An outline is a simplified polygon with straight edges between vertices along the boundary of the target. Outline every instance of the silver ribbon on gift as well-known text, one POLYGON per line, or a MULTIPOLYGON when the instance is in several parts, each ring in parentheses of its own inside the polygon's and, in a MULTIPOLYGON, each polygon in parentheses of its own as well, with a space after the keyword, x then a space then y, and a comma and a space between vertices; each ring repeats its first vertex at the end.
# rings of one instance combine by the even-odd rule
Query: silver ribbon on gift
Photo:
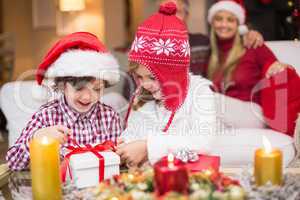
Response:
POLYGON ((175 159, 176 158, 186 163, 189 162, 196 162, 199 158, 198 154, 196 152, 189 149, 181 149, 174 152, 175 159))

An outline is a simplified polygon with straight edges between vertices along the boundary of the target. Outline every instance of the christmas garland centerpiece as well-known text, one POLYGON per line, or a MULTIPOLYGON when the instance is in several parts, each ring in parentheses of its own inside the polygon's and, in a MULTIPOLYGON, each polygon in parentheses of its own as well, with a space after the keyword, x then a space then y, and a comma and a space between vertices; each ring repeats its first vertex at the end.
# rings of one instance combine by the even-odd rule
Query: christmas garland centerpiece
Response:
POLYGON ((115 176, 111 179, 100 183, 92 192, 95 199, 102 200, 151 200, 157 199, 170 200, 190 199, 193 200, 219 200, 223 199, 230 200, 240 200, 245 199, 245 193, 239 182, 228 177, 221 173, 210 170, 190 174, 189 179, 188 193, 181 193, 170 191, 160 196, 158 194, 155 188, 154 171, 151 167, 147 169, 135 171, 121 174, 122 175, 115 176))

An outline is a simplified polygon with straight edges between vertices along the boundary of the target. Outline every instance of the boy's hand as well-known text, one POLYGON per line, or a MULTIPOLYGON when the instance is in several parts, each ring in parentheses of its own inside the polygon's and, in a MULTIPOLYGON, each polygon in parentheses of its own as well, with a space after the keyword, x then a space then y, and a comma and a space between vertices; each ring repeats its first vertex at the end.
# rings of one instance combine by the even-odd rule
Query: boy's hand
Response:
POLYGON ((118 138, 117 141, 117 145, 119 145, 124 144, 124 140, 122 138, 118 138))
POLYGON ((40 129, 35 132, 34 137, 48 136, 52 137, 56 139, 62 144, 66 143, 67 141, 67 135, 71 133, 71 130, 64 126, 60 125, 55 125, 57 126, 53 126, 40 129))
POLYGON ((132 142, 125 144, 123 144, 117 147, 117 151, 116 152, 121 158, 122 163, 126 163, 127 166, 131 168, 132 167, 137 167, 144 163, 147 159, 147 147, 146 140, 140 140, 132 142))

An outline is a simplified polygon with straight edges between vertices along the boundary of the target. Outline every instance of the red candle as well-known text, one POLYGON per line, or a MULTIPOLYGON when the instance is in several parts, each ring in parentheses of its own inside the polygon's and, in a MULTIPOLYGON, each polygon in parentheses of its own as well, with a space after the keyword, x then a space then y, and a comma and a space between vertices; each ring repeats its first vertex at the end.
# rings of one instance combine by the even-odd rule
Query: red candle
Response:
POLYGON ((188 173, 187 169, 182 161, 175 159, 174 158, 173 154, 169 154, 168 157, 163 158, 154 165, 155 179, 155 186, 157 191, 159 195, 162 195, 170 191, 174 191, 182 193, 187 193, 189 184, 188 173))

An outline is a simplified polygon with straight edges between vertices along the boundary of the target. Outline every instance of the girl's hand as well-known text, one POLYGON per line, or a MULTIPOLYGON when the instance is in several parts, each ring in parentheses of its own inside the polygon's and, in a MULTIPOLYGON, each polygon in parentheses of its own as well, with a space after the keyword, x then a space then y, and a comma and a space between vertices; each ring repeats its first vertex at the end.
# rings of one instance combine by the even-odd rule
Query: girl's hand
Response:
POLYGON ((71 130, 64 126, 60 125, 55 125, 57 126, 53 126, 40 129, 35 132, 34 137, 38 137, 47 136, 52 137, 56 139, 62 144, 66 143, 67 141, 67 135, 71 133, 71 130))
POLYGON ((121 158, 122 163, 126 163, 126 164, 129 168, 133 167, 137 167, 143 164, 147 159, 147 141, 145 140, 140 140, 132 142, 125 144, 123 144, 117 147, 117 151, 116 152, 121 158))
POLYGON ((274 75, 280 72, 281 72, 287 68, 293 68, 289 65, 284 63, 281 63, 277 61, 273 63, 269 68, 266 73, 266 78, 269 78, 274 75))

